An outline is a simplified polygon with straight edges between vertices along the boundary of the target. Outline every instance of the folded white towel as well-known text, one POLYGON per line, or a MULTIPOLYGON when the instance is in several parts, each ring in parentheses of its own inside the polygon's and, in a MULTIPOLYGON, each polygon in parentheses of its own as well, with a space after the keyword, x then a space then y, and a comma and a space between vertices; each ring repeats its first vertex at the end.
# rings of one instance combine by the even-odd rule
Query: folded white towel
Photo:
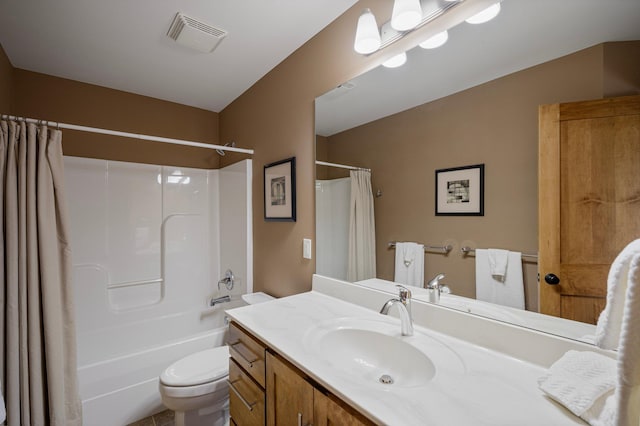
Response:
POLYGON ((581 417, 596 404, 606 405, 604 401, 609 397, 616 385, 616 361, 612 359, 594 352, 570 350, 551 366, 545 375, 538 379, 539 388, 552 398, 566 407, 575 414, 581 417))
POLYGON ((412 242, 397 242, 395 249, 395 270, 394 281, 403 284, 422 287, 424 286, 424 245, 412 242))
POLYGON ((525 302, 522 266, 521 253, 517 252, 508 252, 508 256, 507 269, 503 279, 495 279, 490 270, 488 249, 476 249, 476 299, 489 302, 520 309, 525 309, 525 302))
POLYGON ((509 256, 509 251, 500 249, 488 249, 488 253, 490 269, 491 275, 503 282, 506 274, 509 256))
POLYGON ((618 255, 612 264, 608 274, 607 285, 607 298, 606 305, 598 320, 596 330, 596 344, 601 348, 614 350, 618 348, 624 305, 625 296, 627 289, 627 284, 629 273, 629 264, 634 254, 640 253, 640 238, 628 244, 618 255))

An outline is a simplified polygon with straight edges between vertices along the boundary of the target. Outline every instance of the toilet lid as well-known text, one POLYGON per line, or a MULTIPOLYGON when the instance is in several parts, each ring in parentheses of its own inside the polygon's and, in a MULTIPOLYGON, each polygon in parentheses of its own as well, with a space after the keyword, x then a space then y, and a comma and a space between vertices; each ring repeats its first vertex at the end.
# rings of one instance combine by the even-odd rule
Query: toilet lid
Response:
POLYGON ((229 357, 228 346, 223 346, 198 352, 185 357, 172 364, 162 373, 160 378, 162 383, 169 386, 192 386, 214 381, 224 377, 228 375, 229 357))

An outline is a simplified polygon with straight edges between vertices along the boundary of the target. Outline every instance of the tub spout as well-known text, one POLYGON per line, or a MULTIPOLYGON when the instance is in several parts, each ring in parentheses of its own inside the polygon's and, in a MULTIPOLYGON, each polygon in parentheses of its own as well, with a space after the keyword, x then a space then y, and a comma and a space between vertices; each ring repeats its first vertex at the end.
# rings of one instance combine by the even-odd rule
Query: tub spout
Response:
POLYGON ((212 307, 218 304, 230 302, 231 300, 229 295, 210 299, 210 306, 212 307))

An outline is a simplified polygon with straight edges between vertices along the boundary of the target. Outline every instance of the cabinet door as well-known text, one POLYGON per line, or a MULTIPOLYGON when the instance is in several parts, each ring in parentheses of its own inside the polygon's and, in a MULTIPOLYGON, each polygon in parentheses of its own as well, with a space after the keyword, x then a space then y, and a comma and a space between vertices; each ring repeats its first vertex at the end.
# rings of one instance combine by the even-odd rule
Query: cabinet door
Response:
POLYGON ((605 304, 607 273, 617 253, 631 241, 640 237, 640 181, 637 177, 640 160, 640 95, 594 101, 547 105, 540 107, 539 198, 539 232, 540 312, 584 322, 595 323, 605 304))
POLYGON ((267 375, 266 379, 267 407, 267 426, 293 426, 313 424, 313 387, 293 369, 287 365, 284 361, 268 352, 267 357, 267 375))
POLYGON ((346 409, 331 397, 324 394, 317 389, 314 389, 314 426, 360 426, 370 424, 367 420, 354 413, 346 409))

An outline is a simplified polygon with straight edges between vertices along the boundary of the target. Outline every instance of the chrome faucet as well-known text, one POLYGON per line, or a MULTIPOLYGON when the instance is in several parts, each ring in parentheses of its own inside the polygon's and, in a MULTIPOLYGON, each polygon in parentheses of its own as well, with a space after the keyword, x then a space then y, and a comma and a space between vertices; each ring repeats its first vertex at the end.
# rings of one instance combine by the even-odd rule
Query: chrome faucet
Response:
POLYGON ((451 293, 450 288, 444 284, 440 284, 440 281, 445 278, 445 273, 439 273, 426 284, 425 287, 428 291, 429 289, 428 296, 429 302, 438 303, 440 298, 440 294, 443 293, 447 294, 451 293))
POLYGON ((233 273, 232 270, 228 269, 225 273, 224 277, 218 281, 218 290, 220 290, 220 284, 224 284, 227 290, 229 290, 233 289, 235 278, 233 273))
POLYGON ((225 295, 225 296, 214 298, 211 299, 209 303, 211 307, 212 307, 218 304, 230 302, 231 300, 229 295, 225 295))
POLYGON ((380 311, 381 314, 387 315, 389 310, 393 305, 397 305, 399 310, 401 325, 401 334, 404 336, 413 336, 413 327, 411 313, 411 292, 403 286, 397 285, 399 292, 399 297, 388 300, 383 306, 380 311))

